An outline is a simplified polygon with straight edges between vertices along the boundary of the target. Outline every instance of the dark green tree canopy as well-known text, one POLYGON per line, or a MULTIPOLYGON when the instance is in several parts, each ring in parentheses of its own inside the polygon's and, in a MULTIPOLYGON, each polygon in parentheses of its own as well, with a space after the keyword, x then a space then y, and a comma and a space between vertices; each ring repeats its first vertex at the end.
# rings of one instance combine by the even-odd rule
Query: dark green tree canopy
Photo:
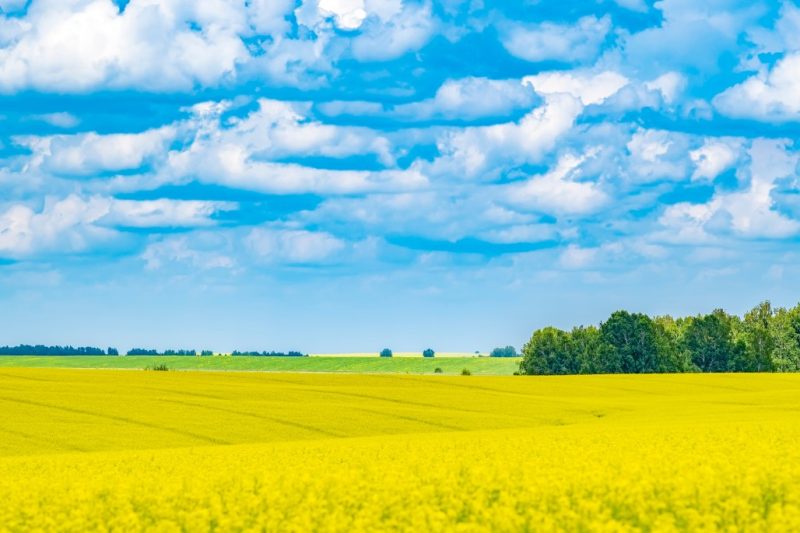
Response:
POLYGON ((598 327, 576 327, 570 333, 550 326, 536 330, 522 349, 521 374, 629 373, 671 372, 800 371, 800 304, 791 309, 773 308, 769 302, 763 302, 740 318, 718 309, 709 314, 675 319, 669 316, 650 317, 644 314, 621 310, 614 313, 598 327))
POLYGON ((517 353, 516 348, 512 346, 507 346, 505 347, 500 347, 494 348, 490 354, 491 357, 516 357, 517 353))

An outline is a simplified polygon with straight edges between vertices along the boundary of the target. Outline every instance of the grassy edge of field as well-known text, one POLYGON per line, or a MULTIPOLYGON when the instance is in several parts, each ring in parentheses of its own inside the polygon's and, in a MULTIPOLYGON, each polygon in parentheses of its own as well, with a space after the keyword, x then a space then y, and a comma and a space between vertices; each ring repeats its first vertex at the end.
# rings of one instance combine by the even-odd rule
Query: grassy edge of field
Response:
POLYGON ((163 365, 170 370, 253 371, 276 372, 387 373, 434 374, 438 368, 445 375, 460 374, 465 369, 474 375, 510 375, 519 369, 519 358, 461 357, 450 356, 437 358, 405 357, 388 358, 356 356, 273 357, 235 356, 82 356, 0 356, 0 368, 73 368, 96 369, 142 369, 163 365))

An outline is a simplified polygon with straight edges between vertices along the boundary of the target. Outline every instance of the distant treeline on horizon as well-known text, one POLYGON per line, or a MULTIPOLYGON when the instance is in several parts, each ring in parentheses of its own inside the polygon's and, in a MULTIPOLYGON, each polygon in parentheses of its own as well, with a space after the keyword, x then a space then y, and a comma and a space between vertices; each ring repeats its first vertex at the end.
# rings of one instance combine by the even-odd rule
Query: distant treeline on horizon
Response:
POLYGON ((769 302, 763 302, 740 317, 718 309, 709 314, 676 318, 665 316, 650 317, 644 314, 617 311, 598 326, 576 327, 569 331, 548 327, 536 330, 522 349, 521 374, 587 374, 632 373, 723 372, 800 372, 800 304, 792 308, 773 308, 769 302))
MULTIPOLYGON (((88 346, 84 347, 34 345, 23 344, 15 346, 0 346, 0 356, 17 356, 21 355, 32 356, 119 356, 120 352, 116 348, 110 347, 106 349, 88 346)), ((192 349, 183 349, 177 350, 169 349, 162 352, 152 349, 133 348, 127 351, 125 355, 140 356, 212 356, 216 354, 212 351, 208 350, 199 351, 192 349)), ((306 357, 307 355, 297 351, 280 352, 272 351, 250 351, 242 352, 234 350, 230 355, 235 356, 260 356, 283 357, 306 357)))

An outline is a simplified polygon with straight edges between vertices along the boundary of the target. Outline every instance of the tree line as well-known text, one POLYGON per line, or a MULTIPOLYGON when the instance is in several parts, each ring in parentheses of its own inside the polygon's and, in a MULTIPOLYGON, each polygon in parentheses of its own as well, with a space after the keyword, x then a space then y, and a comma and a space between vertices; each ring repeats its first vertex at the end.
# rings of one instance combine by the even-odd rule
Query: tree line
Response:
POLYGON ((536 330, 522 349, 521 374, 587 374, 620 373, 711 372, 790 372, 800 370, 800 304, 792 308, 775 308, 767 300, 740 317, 718 309, 708 314, 678 318, 617 311, 598 326, 578 326, 568 332, 551 326, 536 330))
POLYGON ((88 346, 82 347, 62 346, 30 345, 24 344, 14 346, 0 346, 0 356, 17 355, 48 355, 71 356, 100 355, 120 355, 117 349, 110 347, 105 350, 100 348, 88 346))
MULTIPOLYGON (((120 356, 120 351, 112 347, 105 349, 88 346, 84 347, 35 345, 22 344, 15 346, 0 346, 0 356, 120 356)), ((192 349, 167 349, 161 352, 155 349, 133 348, 126 352, 126 355, 137 356, 213 356, 214 352, 210 350, 199 351, 192 349)), ((280 352, 274 351, 248 351, 242 352, 234 350, 230 355, 235 356, 261 356, 284 357, 304 357, 307 355, 297 351, 280 352)))
POLYGON ((231 354, 233 356, 250 356, 273 357, 307 357, 307 354, 297 351, 280 352, 272 351, 268 352, 264 351, 260 352, 256 351, 245 351, 243 352, 234 350, 231 354))

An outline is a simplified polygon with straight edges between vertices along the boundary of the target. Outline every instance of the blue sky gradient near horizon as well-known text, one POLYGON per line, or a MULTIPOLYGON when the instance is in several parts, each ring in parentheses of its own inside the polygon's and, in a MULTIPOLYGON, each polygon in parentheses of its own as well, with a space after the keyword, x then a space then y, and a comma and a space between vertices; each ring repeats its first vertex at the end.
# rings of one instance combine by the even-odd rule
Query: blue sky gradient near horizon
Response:
POLYGON ((483 351, 509 343, 519 347, 536 327, 597 323, 619 307, 656 314, 692 314, 720 307, 740 314, 765 298, 784 306, 800 301, 800 6, 795 2, 715 0, 525 1, 425 0, 0 0, 0 344, 48 343, 232 350, 375 351, 387 346, 396 350, 483 351))

